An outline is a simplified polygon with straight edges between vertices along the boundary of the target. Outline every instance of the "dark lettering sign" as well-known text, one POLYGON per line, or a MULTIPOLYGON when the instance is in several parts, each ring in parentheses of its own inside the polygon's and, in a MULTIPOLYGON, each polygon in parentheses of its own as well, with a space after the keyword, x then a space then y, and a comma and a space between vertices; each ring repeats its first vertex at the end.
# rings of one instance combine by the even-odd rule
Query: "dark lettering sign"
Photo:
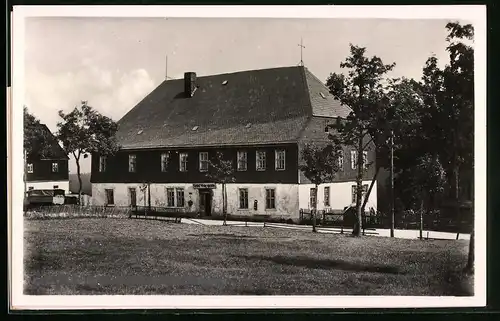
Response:
POLYGON ((214 189, 216 188, 216 184, 212 183, 195 183, 194 185, 193 183, 193 188, 198 189, 214 189))

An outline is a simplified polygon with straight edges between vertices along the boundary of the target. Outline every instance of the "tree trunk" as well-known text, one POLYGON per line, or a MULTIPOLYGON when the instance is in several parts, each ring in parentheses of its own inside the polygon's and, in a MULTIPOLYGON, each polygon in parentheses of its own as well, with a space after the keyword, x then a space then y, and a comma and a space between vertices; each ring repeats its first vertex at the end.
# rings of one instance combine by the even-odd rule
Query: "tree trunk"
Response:
POLYGON ((363 224, 362 219, 362 214, 361 201, 363 189, 362 191, 363 167, 364 167, 363 160, 363 135, 360 129, 360 135, 358 139, 357 158, 357 165, 356 188, 356 204, 357 222, 354 227, 353 231, 353 235, 357 236, 361 236, 362 224, 363 224))
MULTIPOLYGON (((460 205, 460 174, 459 167, 455 162, 453 170, 453 174, 454 194, 453 196, 454 200, 454 209, 455 219, 456 221, 460 221, 461 216, 460 205)), ((459 232, 457 232, 456 239, 457 241, 459 237, 459 232)))
POLYGON ((419 234, 420 240, 423 240, 423 226, 424 228, 423 220, 424 202, 423 198, 421 201, 420 208, 420 229, 419 234))
POLYGON ((390 214, 391 220, 390 233, 390 237, 394 237, 395 235, 395 214, 394 210, 395 206, 394 205, 395 201, 394 194, 394 154, 394 134, 392 130, 391 129, 390 138, 390 214))
POLYGON ((148 193, 148 213, 152 212, 151 211, 151 197, 150 188, 150 184, 148 181, 147 185, 148 193))
POLYGON ((467 273, 474 273, 474 267, 475 253, 474 234, 474 228, 473 228, 470 236, 469 249, 468 259, 467 264, 465 269, 467 273))
POLYGON ((226 188, 225 183, 222 184, 223 202, 222 206, 223 214, 223 225, 226 226, 227 224, 227 216, 226 199, 227 195, 226 192, 226 188))
POLYGON ((314 190, 315 201, 313 205, 312 203, 313 208, 312 213, 312 230, 313 232, 317 232, 316 223, 316 219, 317 205, 318 201, 317 198, 318 190, 318 186, 319 185, 315 184, 315 192, 314 190))
POLYGON ((81 169, 80 170, 79 158, 76 158, 77 174, 79 186, 78 184, 78 195, 79 205, 82 206, 82 199, 81 195, 82 189, 81 169))

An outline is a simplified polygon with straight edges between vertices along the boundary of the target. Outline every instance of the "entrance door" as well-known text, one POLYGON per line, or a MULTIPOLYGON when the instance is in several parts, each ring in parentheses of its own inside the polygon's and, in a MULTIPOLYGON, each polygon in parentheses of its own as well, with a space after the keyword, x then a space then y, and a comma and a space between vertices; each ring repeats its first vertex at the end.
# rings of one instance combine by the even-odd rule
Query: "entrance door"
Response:
POLYGON ((132 207, 136 207, 137 198, 136 193, 136 188, 129 188, 130 200, 130 206, 132 207))
POLYGON ((211 216, 212 200, 212 194, 210 190, 200 190, 199 192, 200 200, 199 209, 203 216, 211 216))

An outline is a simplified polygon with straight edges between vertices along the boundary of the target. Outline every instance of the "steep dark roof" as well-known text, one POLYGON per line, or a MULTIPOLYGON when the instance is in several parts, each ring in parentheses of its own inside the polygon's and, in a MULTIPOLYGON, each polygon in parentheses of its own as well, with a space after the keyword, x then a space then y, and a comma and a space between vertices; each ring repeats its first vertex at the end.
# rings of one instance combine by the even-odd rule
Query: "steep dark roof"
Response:
POLYGON ((50 130, 45 124, 40 123, 37 125, 41 130, 45 132, 44 137, 49 141, 47 142, 51 145, 47 152, 44 156, 43 158, 46 159, 69 159, 68 155, 67 155, 63 149, 59 144, 53 133, 50 130))
POLYGON ((219 145, 262 144, 297 141, 302 130, 312 116, 346 117, 351 110, 343 106, 328 93, 328 89, 304 67, 284 67, 199 77, 196 82, 198 86, 192 98, 184 94, 184 79, 164 81, 121 119, 118 123, 118 140, 123 149, 219 145))

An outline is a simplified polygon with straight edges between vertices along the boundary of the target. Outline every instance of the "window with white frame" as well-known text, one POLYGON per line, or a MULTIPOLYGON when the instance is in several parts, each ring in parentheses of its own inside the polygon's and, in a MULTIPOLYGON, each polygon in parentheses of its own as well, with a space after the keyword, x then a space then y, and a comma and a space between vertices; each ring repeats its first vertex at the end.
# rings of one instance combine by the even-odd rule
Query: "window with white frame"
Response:
POLYGON ((355 150, 351 150, 351 169, 356 169, 357 159, 357 152, 355 150))
POLYGON ((32 163, 28 163, 27 166, 27 173, 33 173, 33 165, 32 163))
POLYGON ((58 172, 59 168, 58 164, 59 165, 57 162, 53 162, 52 165, 52 172, 54 173, 58 172))
POLYGON ((266 168, 266 152, 262 150, 258 150, 257 152, 256 150, 256 170, 260 171, 264 171, 266 168))
POLYGON ((238 151, 237 154, 237 170, 240 171, 246 171, 247 169, 247 152, 245 151, 238 151))
POLYGON ((179 170, 182 172, 186 172, 188 168, 188 154, 184 152, 179 154, 179 170))
POLYGON ((129 162, 128 164, 129 172, 136 172, 136 155, 134 154, 130 154, 129 157, 129 162))
POLYGON ((368 153, 367 151, 363 151, 363 168, 365 168, 365 170, 368 166, 368 153))
POLYGON ((204 172, 208 171, 208 165, 209 167, 208 158, 208 152, 200 152, 199 155, 199 168, 200 172, 204 172))
POLYGON ((185 200, 185 196, 184 189, 182 188, 177 188, 176 191, 176 207, 184 207, 185 200))
POLYGON ((246 188, 240 188, 239 191, 239 208, 242 209, 248 209, 248 189, 246 188))
POLYGON ((337 161, 339 163, 337 164, 339 171, 343 171, 344 169, 344 153, 341 149, 338 153, 338 157, 337 161))
POLYGON ((170 207, 175 207, 175 192, 174 188, 168 188, 166 189, 167 199, 167 206, 170 207))
POLYGON ((266 209, 276 209, 275 200, 275 189, 269 188, 267 188, 266 191, 266 209))
POLYGON ((285 150, 276 150, 275 153, 275 169, 278 170, 285 170, 285 150))
POLYGON ((163 152, 165 153, 161 153, 161 172, 166 172, 168 167, 169 157, 169 153, 167 152, 163 152))
POLYGON ((316 189, 314 188, 310 188, 310 208, 315 208, 316 206, 316 189))
POLYGON ((99 159, 99 172, 105 172, 106 168, 106 156, 100 156, 99 159))
POLYGON ((106 205, 114 205, 114 190, 112 189, 105 189, 106 199, 106 205))
POLYGON ((324 205, 325 207, 329 207, 330 205, 330 188, 329 186, 325 186, 324 189, 324 205))

